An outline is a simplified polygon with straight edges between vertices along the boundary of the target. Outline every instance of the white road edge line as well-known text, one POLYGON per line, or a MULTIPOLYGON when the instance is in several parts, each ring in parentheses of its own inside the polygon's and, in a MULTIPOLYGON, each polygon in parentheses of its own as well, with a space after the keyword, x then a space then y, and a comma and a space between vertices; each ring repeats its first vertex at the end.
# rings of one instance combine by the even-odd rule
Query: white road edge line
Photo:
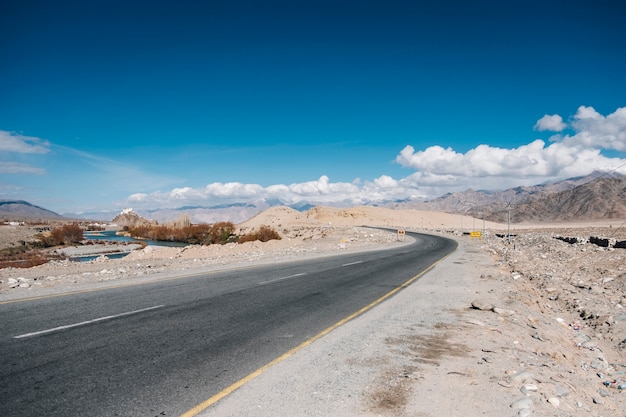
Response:
POLYGON ((347 263, 342 265, 342 267, 354 265, 363 263, 363 261, 355 261, 357 262, 347 263))
POLYGON ((267 284, 285 280, 294 278, 306 275, 306 273, 299 273, 297 274, 285 277, 275 279, 258 283, 258 285, 265 285, 267 284))
POLYGON ((45 330, 34 332, 16 336, 13 336, 14 339, 18 339, 30 337, 53 332, 58 331, 102 321, 130 315, 139 313, 160 308, 164 307, 164 305, 159 305, 129 312, 122 313, 120 314, 102 317, 78 323, 67 325, 57 327, 45 330))

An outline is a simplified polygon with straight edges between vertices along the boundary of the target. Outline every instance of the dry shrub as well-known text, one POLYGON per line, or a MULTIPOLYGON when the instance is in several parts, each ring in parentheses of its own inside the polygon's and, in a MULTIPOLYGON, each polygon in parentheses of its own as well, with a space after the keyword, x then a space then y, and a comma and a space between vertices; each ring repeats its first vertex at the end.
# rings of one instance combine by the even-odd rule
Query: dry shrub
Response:
POLYGON ((83 231, 81 227, 75 223, 67 224, 62 226, 64 241, 66 244, 71 243, 79 243, 84 239, 83 235, 83 231))
POLYGON ((259 230, 244 235, 239 238, 238 242, 243 243, 253 241, 257 241, 266 242, 270 240, 280 240, 281 238, 278 232, 277 232, 272 228, 268 226, 262 225, 259 230))
POLYGON ((146 226, 139 226, 132 228, 128 228, 131 237, 138 239, 146 239, 158 241, 180 242, 192 244, 222 244, 227 243, 233 239, 234 225, 230 222, 220 222, 212 225, 206 224, 192 225, 186 226, 179 224, 175 227, 166 225, 146 226))
POLYGON ((0 269, 9 267, 18 268, 28 268, 46 263, 47 262, 52 259, 58 259, 63 258, 60 256, 42 252, 40 250, 36 249, 29 245, 23 245, 21 246, 7 248, 0 251, 0 269))
POLYGON ((36 236, 39 241, 39 245, 42 247, 49 247, 66 244, 80 243, 84 239, 82 227, 75 223, 69 224, 54 228, 48 233, 43 233, 36 236))

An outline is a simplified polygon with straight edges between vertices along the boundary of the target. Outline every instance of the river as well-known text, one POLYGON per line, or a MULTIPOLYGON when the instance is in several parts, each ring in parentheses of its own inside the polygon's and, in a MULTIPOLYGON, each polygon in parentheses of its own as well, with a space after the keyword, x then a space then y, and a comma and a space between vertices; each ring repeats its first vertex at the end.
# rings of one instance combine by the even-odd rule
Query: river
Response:
POLYGON ((106 230, 108 231, 86 232, 83 233, 84 238, 88 240, 99 240, 115 242, 143 242, 149 245, 156 246, 179 247, 184 247, 189 245, 188 243, 178 242, 156 241, 151 240, 135 239, 126 236, 116 235, 116 230, 106 230))

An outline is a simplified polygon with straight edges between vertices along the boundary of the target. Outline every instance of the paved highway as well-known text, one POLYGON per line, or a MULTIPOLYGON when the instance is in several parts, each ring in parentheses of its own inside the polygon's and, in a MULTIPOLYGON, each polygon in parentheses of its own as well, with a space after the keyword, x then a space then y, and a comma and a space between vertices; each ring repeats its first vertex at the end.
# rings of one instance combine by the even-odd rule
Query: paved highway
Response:
POLYGON ((456 248, 456 242, 440 237, 415 234, 416 243, 396 249, 210 273, 128 287, 0 304, 0 417, 60 416, 176 416, 184 413, 288 351, 402 285, 456 248))

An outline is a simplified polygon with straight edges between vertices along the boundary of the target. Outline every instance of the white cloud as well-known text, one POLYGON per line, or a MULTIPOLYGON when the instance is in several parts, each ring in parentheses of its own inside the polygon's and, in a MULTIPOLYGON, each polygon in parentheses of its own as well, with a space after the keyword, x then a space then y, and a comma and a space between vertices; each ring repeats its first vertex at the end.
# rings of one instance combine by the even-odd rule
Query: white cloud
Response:
MULTIPOLYGON (((553 161, 549 163, 548 159, 552 152, 547 151, 542 140, 535 140, 529 144, 511 149, 492 147, 488 145, 480 145, 464 154, 456 152, 451 148, 445 149, 439 146, 432 146, 422 151, 416 152, 412 146, 406 146, 397 157, 396 161, 403 166, 414 169, 418 171, 440 176, 448 175, 466 177, 515 176, 520 177, 539 176, 550 176, 558 172, 558 161, 553 161)), ((572 161, 565 155, 562 163, 572 161)))
POLYGON ((48 153, 50 145, 47 141, 34 137, 24 136, 16 133, 0 130, 0 151, 4 152, 21 153, 32 153, 41 154, 48 153))
POLYGON ((613 113, 605 117, 600 114, 592 107, 580 106, 571 124, 576 133, 573 135, 569 135, 561 137, 557 136, 553 140, 561 141, 572 146, 579 145, 590 148, 603 149, 621 151, 626 151, 626 107, 620 108, 613 113))
POLYGON ((171 207, 185 205, 212 205, 231 202, 256 201, 266 199, 278 199, 289 204, 308 202, 316 204, 358 204, 364 202, 380 202, 411 199, 428 199, 437 197, 449 192, 460 191, 468 189, 498 190, 523 185, 533 185, 547 181, 587 175, 596 170, 611 170, 616 168, 626 174, 626 159, 604 155, 603 150, 626 151, 626 108, 621 108, 605 117, 590 107, 581 106, 567 126, 560 115, 546 115, 535 124, 537 130, 561 131, 567 129, 573 133, 566 135, 554 135, 547 141, 538 139, 514 148, 503 148, 482 144, 464 153, 455 151, 452 147, 431 146, 419 151, 409 144, 397 155, 396 162, 402 166, 416 171, 401 179, 395 179, 387 174, 370 181, 332 182, 325 174, 316 180, 290 184, 276 184, 265 187, 258 184, 232 183, 212 183, 200 188, 185 187, 148 194, 134 194, 127 199, 130 205, 147 207, 171 207))
POLYGON ((544 131, 550 131, 559 132, 565 129, 568 126, 563 121, 562 117, 557 114, 553 115, 549 115, 545 114, 541 119, 539 119, 536 123, 534 127, 535 130, 544 131))
MULTIPOLYGON (((620 108, 606 117, 598 113, 593 107, 580 106, 569 127, 574 131, 573 135, 556 135, 550 138, 551 143, 547 146, 543 140, 538 139, 528 144, 513 148, 501 148, 482 144, 464 153, 459 153, 450 148, 445 149, 439 146, 432 146, 418 152, 411 146, 405 147, 395 159, 402 166, 418 171, 418 180, 432 185, 444 179, 448 184, 452 183, 470 185, 482 182, 487 184, 502 183, 514 186, 516 181, 536 183, 551 179, 556 179, 589 174, 594 170, 608 170, 625 165, 626 159, 602 155, 602 150, 626 151, 626 108, 620 108)), ((536 128, 553 130, 566 128, 561 125, 563 119, 558 115, 546 116, 537 121, 536 128)))
POLYGON ((287 185, 283 184, 276 184, 265 187, 257 184, 246 184, 237 182, 225 183, 211 183, 202 188, 175 188, 170 191, 164 192, 158 191, 150 194, 138 193, 131 195, 127 200, 131 204, 148 207, 152 205, 167 206, 199 204, 208 205, 231 202, 252 201, 266 199, 279 199, 287 203, 296 203, 306 200, 313 199, 317 201, 330 203, 340 201, 347 198, 362 198, 361 189, 353 183, 331 183, 327 176, 322 176, 317 180, 287 185))
POLYGON ((30 174, 43 175, 46 171, 42 168, 34 167, 29 165, 16 162, 12 162, 8 161, 6 162, 0 161, 0 173, 5 174, 30 174))

